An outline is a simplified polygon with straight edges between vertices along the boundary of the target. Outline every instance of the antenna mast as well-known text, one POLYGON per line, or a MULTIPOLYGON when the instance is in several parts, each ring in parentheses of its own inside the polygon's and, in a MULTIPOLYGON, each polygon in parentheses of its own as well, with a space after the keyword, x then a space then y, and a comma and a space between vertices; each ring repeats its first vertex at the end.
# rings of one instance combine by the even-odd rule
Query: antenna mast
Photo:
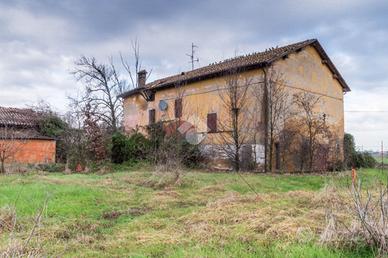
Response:
POLYGON ((190 57, 190 59, 189 64, 190 62, 192 66, 192 70, 194 70, 194 64, 195 62, 199 62, 199 58, 195 58, 195 48, 197 48, 199 47, 193 44, 195 43, 192 43, 191 48, 191 54, 185 54, 190 57))

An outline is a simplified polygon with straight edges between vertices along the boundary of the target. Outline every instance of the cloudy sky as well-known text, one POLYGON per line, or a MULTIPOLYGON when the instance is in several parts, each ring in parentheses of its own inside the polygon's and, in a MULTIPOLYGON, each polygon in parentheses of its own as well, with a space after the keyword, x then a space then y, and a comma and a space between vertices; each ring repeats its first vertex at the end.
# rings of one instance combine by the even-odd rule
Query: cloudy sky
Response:
POLYGON ((346 112, 346 130, 356 136, 357 144, 367 149, 377 149, 382 139, 388 146, 388 2, 369 0, 327 0, 323 1, 303 0, 264 1, 256 0, 197 0, 193 1, 165 0, 136 1, 132 0, 20 0, 10 1, 0 0, 0 105, 21 107, 33 104, 42 99, 46 100, 57 110, 63 112, 67 104, 67 96, 77 94, 77 85, 70 72, 74 62, 80 55, 95 56, 103 62, 111 56, 118 58, 118 52, 129 53, 131 40, 139 39, 144 68, 153 70, 151 80, 164 76, 190 69, 187 56, 192 42, 199 46, 198 53, 201 66, 239 54, 243 54, 310 38, 318 38, 352 89, 345 97, 345 111, 387 111, 383 112, 346 112))

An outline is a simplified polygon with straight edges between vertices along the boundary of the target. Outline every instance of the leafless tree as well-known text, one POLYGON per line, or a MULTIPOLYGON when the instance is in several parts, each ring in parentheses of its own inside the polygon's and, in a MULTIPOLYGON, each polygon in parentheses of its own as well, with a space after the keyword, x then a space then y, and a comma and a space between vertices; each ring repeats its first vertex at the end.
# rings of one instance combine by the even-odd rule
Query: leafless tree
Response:
POLYGON ((253 91, 253 95, 255 98, 256 103, 260 103, 263 111, 263 117, 264 123, 259 124, 262 125, 255 128, 262 134, 264 130, 265 158, 265 170, 273 171, 275 162, 274 157, 274 151, 275 143, 279 141, 280 135, 286 123, 289 118, 290 112, 289 92, 287 91, 284 76, 271 67, 264 70, 264 80, 263 84, 259 84, 257 88, 253 91))
POLYGON ((67 112, 64 119, 69 126, 63 134, 61 139, 64 143, 64 145, 66 156, 66 170, 74 169, 77 164, 86 165, 87 161, 87 138, 83 129, 84 123, 84 114, 78 108, 74 108, 67 112))
POLYGON ((234 170, 239 172, 240 168, 240 152, 243 145, 247 143, 249 136, 250 122, 246 115, 246 110, 248 102, 248 90, 251 84, 252 80, 251 78, 242 76, 237 70, 234 69, 229 71, 225 78, 225 85, 224 85, 218 89, 219 94, 223 108, 225 111, 225 120, 219 121, 220 129, 218 135, 221 141, 220 147, 222 152, 224 153, 231 162, 234 170))
POLYGON ((376 252, 376 257, 385 257, 388 252, 388 187, 386 183, 382 183, 374 184, 373 189, 368 189, 363 186, 361 180, 352 182, 349 191, 349 195, 344 204, 337 207, 331 202, 327 203, 328 218, 326 227, 322 233, 320 239, 322 243, 339 246, 350 246, 359 245, 361 241, 367 246, 376 252), (351 219, 350 223, 345 223, 337 216, 338 212, 342 216, 349 216, 351 219))
POLYGON ((307 137, 308 161, 308 167, 309 171, 313 171, 314 167, 314 157, 316 156, 317 152, 321 146, 321 142, 325 139, 329 130, 326 121, 326 114, 318 112, 316 112, 317 106, 320 102, 321 98, 313 94, 306 92, 302 92, 294 95, 294 101, 296 105, 301 111, 299 118, 300 118, 300 129, 301 135, 307 137))
POLYGON ((88 103, 84 112, 85 119, 83 129, 88 143, 87 148, 90 159, 96 161, 101 161, 107 159, 106 134, 106 130, 99 125, 94 112, 95 108, 94 108, 88 103))
MULTIPOLYGON (((72 73, 78 81, 82 82, 85 87, 81 96, 77 98, 70 98, 71 102, 76 103, 82 110, 88 104, 96 108, 94 114, 98 120, 106 125, 106 127, 112 131, 116 131, 121 123, 123 112, 122 98, 118 97, 121 93, 139 86, 138 83, 138 72, 142 69, 141 64, 139 42, 136 40, 131 43, 133 55, 130 59, 133 63, 126 60, 124 56, 120 52, 120 57, 122 68, 117 68, 112 57, 110 58, 108 63, 104 63, 97 61, 95 57, 87 57, 83 56, 75 62, 75 68, 72 73), (124 70, 124 74, 119 72, 124 70)), ((147 74, 150 76, 151 72, 147 74)))
MULTIPOLYGON (((133 56, 128 59, 134 61, 132 63, 127 61, 127 60, 129 60, 124 57, 122 53, 120 53, 120 57, 121 63, 125 70, 129 78, 129 83, 127 83, 127 88, 130 89, 136 88, 139 86, 138 83, 139 82, 138 77, 139 72, 143 69, 142 64, 140 52, 140 45, 137 39, 135 39, 135 40, 131 42, 131 49, 132 55, 133 56)), ((152 71, 151 69, 148 73, 147 78, 151 75, 152 71)))
POLYGON ((85 86, 85 94, 79 99, 71 99, 80 106, 85 106, 88 104, 92 105, 98 108, 95 114, 99 119, 107 125, 112 131, 116 131, 119 126, 122 114, 122 100, 117 95, 123 92, 126 88, 124 83, 119 77, 115 67, 112 61, 110 65, 100 63, 93 57, 87 57, 83 56, 75 63, 76 67, 73 73, 77 80, 83 82, 85 86))
POLYGON ((0 127, 0 173, 3 174, 6 172, 5 164, 8 163, 14 162, 15 155, 22 149, 25 142, 24 140, 28 138, 29 132, 28 130, 17 129, 12 127, 6 126, 0 127))

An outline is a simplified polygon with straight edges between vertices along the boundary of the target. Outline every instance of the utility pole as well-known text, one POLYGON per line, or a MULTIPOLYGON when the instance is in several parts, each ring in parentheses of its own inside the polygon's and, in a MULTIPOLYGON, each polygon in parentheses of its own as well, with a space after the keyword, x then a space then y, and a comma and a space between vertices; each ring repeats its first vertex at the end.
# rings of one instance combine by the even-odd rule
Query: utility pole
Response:
POLYGON ((384 148, 383 141, 381 141, 381 172, 383 172, 384 168, 384 148))
POLYGON ((197 48, 199 47, 193 44, 195 43, 192 43, 191 48, 191 54, 185 54, 190 57, 190 59, 189 63, 191 63, 192 69, 193 71, 194 69, 194 64, 195 62, 199 62, 199 58, 195 58, 195 48, 197 48))

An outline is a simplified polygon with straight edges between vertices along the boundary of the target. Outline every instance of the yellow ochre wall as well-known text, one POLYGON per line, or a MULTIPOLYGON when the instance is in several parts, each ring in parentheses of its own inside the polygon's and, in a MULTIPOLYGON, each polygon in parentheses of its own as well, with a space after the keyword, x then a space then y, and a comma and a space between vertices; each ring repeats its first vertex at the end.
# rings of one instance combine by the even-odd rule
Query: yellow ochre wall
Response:
POLYGON ((325 113, 327 116, 327 121, 333 128, 335 134, 341 139, 343 139, 344 133, 344 120, 343 89, 339 82, 334 78, 330 70, 322 61, 318 53, 314 47, 308 46, 298 53, 290 54, 287 59, 278 61, 274 64, 274 68, 283 75, 291 94, 303 91, 307 91, 320 97, 320 101, 318 107, 320 113, 325 113))
MULTIPOLYGON (((152 109, 156 109, 156 121, 166 121, 174 119, 174 100, 183 95, 183 110, 182 120, 188 120, 197 126, 197 131, 202 132, 206 131, 206 119, 208 113, 217 113, 217 120, 222 122, 225 118, 225 114, 218 89, 223 88, 226 83, 225 78, 219 77, 189 84, 179 88, 172 88, 160 90, 155 93, 155 100, 151 102, 145 101, 143 97, 139 95, 132 96, 124 99, 124 125, 127 131, 129 131, 137 126, 141 127, 148 125, 148 110, 152 109), (166 112, 162 112, 158 106, 160 100, 165 100, 168 104, 168 108, 166 112), (196 122, 191 121, 189 118, 195 118, 196 122)), ((319 108, 319 113, 325 113, 327 117, 327 121, 332 127, 333 133, 337 135, 339 139, 343 139, 344 129, 343 90, 338 81, 332 77, 333 75, 329 69, 322 61, 317 51, 311 45, 298 52, 289 55, 286 59, 282 59, 275 62, 273 66, 276 71, 282 74, 288 89, 290 90, 290 97, 294 93, 303 91, 307 91, 321 97, 319 108)), ((249 78, 252 84, 257 86, 263 79, 263 71, 260 69, 250 71, 241 73, 240 78, 249 78)), ((208 134, 205 143, 216 143, 216 137, 212 134, 208 134)), ((259 113, 261 112, 260 105, 250 105, 250 108, 259 113)))

